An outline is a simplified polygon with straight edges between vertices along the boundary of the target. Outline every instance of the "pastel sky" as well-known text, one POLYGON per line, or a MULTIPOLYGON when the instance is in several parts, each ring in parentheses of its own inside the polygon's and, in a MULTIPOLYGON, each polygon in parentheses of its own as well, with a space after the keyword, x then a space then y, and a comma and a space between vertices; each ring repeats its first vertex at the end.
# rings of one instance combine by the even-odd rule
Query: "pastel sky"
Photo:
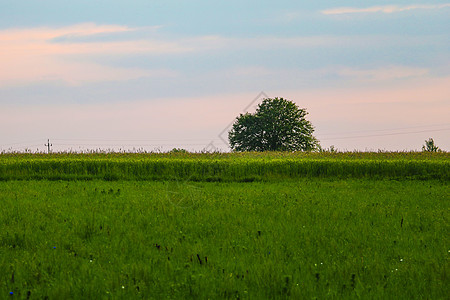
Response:
POLYGON ((228 127, 240 113, 253 110, 263 97, 282 97, 293 101, 309 112, 308 118, 316 128, 315 134, 325 149, 332 145, 341 150, 420 150, 426 139, 432 137, 440 148, 450 151, 450 1, 330 1, 276 1, 90 0, 0 0, 0 150, 45 150, 44 144, 49 138, 54 150, 123 149, 143 148, 150 151, 166 151, 176 147, 199 151, 203 149, 229 151, 226 141, 228 127))

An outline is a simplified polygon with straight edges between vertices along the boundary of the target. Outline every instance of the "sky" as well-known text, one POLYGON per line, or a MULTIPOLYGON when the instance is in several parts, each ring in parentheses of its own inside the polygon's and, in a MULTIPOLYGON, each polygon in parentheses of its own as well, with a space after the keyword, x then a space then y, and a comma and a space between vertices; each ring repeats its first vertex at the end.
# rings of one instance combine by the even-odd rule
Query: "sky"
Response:
POLYGON ((442 149, 450 151, 450 1, 330 1, 279 1, 87 0, 0 0, 0 151, 44 151, 49 138, 53 151, 128 150, 167 151, 174 148, 183 148, 192 151, 229 151, 227 133, 236 117, 245 112, 253 112, 263 98, 281 97, 293 101, 308 112, 307 118, 315 128, 314 134, 324 148, 334 147, 342 151, 389 151, 420 150, 429 137, 442 149))

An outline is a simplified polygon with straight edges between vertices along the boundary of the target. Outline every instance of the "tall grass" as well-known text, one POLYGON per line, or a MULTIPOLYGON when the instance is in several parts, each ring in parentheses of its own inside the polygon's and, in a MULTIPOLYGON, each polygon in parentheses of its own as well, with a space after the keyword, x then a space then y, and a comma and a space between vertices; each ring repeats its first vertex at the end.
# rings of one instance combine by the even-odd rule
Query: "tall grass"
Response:
POLYGON ((170 182, 160 181, 54 181, 0 181, 0 299, 164 299, 326 299, 448 299, 449 241, 449 186, 440 181, 347 179, 343 180, 323 180, 319 178, 304 178, 294 181, 238 183, 199 182, 184 184, 172 194, 167 193, 170 182), (184 203, 177 202, 176 196, 193 197, 184 203))
POLYGON ((30 179, 65 180, 81 180, 94 179, 117 180, 162 180, 174 178, 196 181, 239 181, 272 180, 306 177, 375 178, 432 178, 448 180, 450 176, 450 156, 446 153, 431 154, 417 153, 295 153, 272 152, 274 153, 250 153, 202 154, 183 153, 169 154, 54 154, 50 155, 32 154, 0 155, 0 180, 26 180, 30 179))

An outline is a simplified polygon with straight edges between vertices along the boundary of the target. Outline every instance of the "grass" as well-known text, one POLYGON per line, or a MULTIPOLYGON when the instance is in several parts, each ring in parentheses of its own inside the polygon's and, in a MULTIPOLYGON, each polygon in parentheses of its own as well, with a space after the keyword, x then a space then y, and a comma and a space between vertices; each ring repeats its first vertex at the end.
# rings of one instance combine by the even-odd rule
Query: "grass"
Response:
POLYGON ((104 154, 75 154, 67 153, 47 155, 43 154, 0 154, 0 180, 90 180, 97 179, 113 181, 118 180, 169 180, 174 178, 195 181, 225 181, 232 182, 267 181, 307 177, 370 178, 399 178, 438 179, 446 180, 450 179, 450 155, 446 152, 438 153, 299 153, 273 152, 275 153, 237 153, 195 154, 191 153, 137 154, 116 153, 104 154))
MULTIPOLYGON (((295 176, 291 178, 266 177, 263 181, 248 182, 226 181, 220 182, 163 180, 152 181, 120 180, 108 181, 95 179, 87 181, 7 180, 0 183, 0 298, 13 297, 35 299, 139 299, 278 298, 309 299, 313 298, 414 299, 447 299, 449 289, 449 183, 442 175, 436 179, 419 180, 389 176, 376 178, 364 175, 360 177, 295 176)), ((41 158, 29 157, 25 160, 48 160, 45 156, 41 158)), ((29 178, 25 170, 21 176, 29 178)), ((17 163, 25 161, 21 156, 17 163)))

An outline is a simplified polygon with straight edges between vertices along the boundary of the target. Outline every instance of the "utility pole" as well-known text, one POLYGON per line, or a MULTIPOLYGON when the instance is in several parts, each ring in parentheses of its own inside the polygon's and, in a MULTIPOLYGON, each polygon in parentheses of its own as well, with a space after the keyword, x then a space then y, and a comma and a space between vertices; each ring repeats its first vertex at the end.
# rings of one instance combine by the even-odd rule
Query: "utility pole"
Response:
POLYGON ((51 143, 50 145, 49 138, 47 144, 44 144, 44 146, 48 147, 48 153, 52 152, 51 151, 50 147, 53 145, 51 143))

